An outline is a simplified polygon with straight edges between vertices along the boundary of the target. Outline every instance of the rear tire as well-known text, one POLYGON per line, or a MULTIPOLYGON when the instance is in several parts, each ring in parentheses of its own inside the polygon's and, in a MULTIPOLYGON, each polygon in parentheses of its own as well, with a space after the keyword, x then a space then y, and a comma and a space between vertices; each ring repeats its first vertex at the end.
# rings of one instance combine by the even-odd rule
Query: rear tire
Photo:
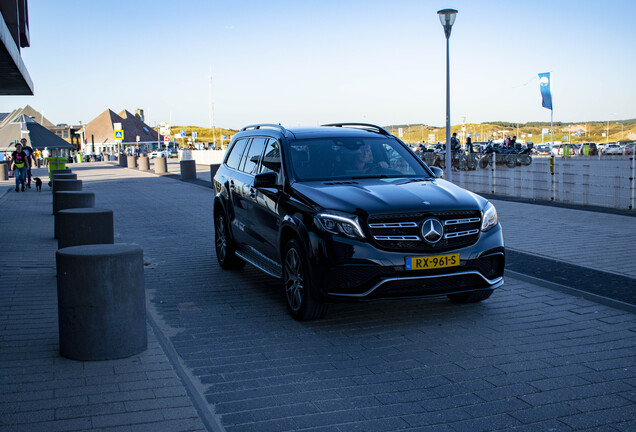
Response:
POLYGON ((290 239, 285 246, 283 257, 283 280, 287 305, 289 312, 293 318, 299 321, 304 321, 318 319, 324 317, 328 309, 328 305, 314 300, 311 294, 312 286, 312 276, 309 271, 309 267, 304 250, 295 239, 290 239))
POLYGON ((218 262, 222 269, 229 270, 242 268, 245 264, 245 262, 235 254, 236 248, 230 236, 226 218, 223 212, 219 212, 215 217, 215 249, 218 262))
POLYGON ((482 301, 488 299, 492 294, 494 290, 486 289, 484 290, 480 290, 448 295, 448 298, 452 301, 456 303, 474 303, 482 301))

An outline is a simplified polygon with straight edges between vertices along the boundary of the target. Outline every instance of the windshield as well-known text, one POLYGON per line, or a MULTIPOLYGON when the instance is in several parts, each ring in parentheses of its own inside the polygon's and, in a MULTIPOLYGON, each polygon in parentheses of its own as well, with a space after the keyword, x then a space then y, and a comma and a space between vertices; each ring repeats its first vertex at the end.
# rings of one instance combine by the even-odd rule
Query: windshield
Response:
POLYGON ((329 138, 298 140, 291 143, 287 157, 295 177, 299 181, 328 180, 337 180, 370 178, 431 177, 422 164, 413 154, 392 137, 383 138, 329 138))

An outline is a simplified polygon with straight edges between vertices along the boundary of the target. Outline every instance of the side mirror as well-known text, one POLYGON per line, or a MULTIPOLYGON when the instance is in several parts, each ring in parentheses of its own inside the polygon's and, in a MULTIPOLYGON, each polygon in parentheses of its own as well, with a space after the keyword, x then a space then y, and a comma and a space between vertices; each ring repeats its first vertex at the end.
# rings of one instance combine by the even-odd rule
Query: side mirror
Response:
POLYGON ((278 174, 274 172, 266 172, 264 173, 256 174, 254 180, 254 188, 278 188, 278 174))
POLYGON ((438 178, 444 178, 444 172, 441 168, 434 166, 429 166, 429 167, 437 179, 438 178))

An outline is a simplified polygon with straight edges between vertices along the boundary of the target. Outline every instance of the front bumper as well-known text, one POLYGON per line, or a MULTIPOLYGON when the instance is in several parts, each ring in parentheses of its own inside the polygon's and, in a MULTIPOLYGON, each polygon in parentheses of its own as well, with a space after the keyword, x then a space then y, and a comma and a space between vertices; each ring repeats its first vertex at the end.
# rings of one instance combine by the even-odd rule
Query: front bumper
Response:
POLYGON ((505 253, 501 228, 499 224, 491 230, 481 234, 476 243, 461 249, 443 252, 443 254, 460 253, 460 266, 427 270, 406 270, 406 257, 434 255, 429 254, 389 252, 378 249, 368 243, 333 237, 333 243, 326 247, 330 253, 315 261, 314 274, 323 274, 321 295, 329 300, 369 300, 373 299, 439 296, 475 290, 499 288, 504 282, 505 253))

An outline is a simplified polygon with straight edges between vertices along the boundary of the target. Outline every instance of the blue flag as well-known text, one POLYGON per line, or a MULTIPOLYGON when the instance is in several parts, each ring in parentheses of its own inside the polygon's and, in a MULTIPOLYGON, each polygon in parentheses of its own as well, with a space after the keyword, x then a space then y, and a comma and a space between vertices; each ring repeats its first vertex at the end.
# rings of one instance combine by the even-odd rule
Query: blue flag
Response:
POLYGON ((551 78, 550 77, 550 72, 542 73, 538 74, 540 78, 539 82, 540 84, 540 89, 542 96, 542 106, 552 110, 552 99, 550 87, 551 78))

